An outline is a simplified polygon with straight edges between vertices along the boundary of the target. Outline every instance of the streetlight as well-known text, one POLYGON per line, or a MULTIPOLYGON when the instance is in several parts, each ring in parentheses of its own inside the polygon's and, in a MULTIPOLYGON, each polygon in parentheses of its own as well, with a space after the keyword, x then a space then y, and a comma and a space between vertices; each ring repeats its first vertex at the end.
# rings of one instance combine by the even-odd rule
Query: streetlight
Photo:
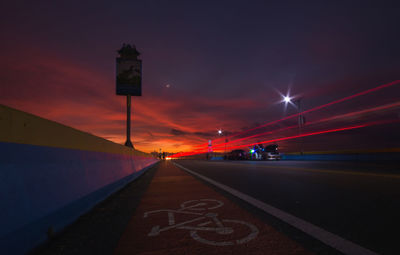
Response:
MULTIPOLYGON (((293 102, 292 103, 292 98, 294 98, 288 95, 284 96, 282 94, 283 99, 282 102, 285 102, 285 108, 286 110, 286 105, 289 103, 293 105, 297 108, 298 114, 298 132, 299 136, 300 136, 302 132, 302 128, 305 123, 305 119, 303 115, 301 113, 301 102, 302 98, 299 98, 293 102)), ((302 137, 299 137, 300 141, 300 154, 303 155, 302 137)))
MULTIPOLYGON (((218 135, 221 136, 223 134, 222 129, 219 129, 218 131, 218 135)), ((215 155, 216 157, 216 152, 215 155)))
MULTIPOLYGON (((226 157, 226 148, 228 140, 227 137, 227 133, 225 132, 224 134, 225 138, 225 146, 224 153, 226 157)), ((223 133, 223 132, 220 128, 218 131, 219 136, 221 136, 223 133)))
MULTIPOLYGON (((213 154, 214 154, 215 157, 216 155, 216 153, 213 153, 212 144, 212 140, 210 139, 208 143, 208 149, 207 156, 206 156, 208 160, 209 158, 209 156, 210 154, 212 158, 213 154)), ((220 128, 217 132, 220 137, 222 135, 222 131, 220 128)))

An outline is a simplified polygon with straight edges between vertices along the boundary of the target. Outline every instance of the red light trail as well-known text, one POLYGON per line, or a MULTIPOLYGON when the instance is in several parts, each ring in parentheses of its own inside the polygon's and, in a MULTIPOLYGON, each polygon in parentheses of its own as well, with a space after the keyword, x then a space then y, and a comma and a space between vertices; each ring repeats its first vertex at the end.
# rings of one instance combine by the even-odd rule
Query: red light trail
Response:
MULTIPOLYGON (((257 127, 239 132, 223 138, 218 138, 213 141, 218 141, 247 133, 251 131, 256 130, 260 128, 272 125, 280 122, 286 120, 308 113, 319 110, 326 107, 339 103, 358 97, 364 95, 389 87, 396 85, 400 83, 400 80, 396 80, 389 83, 388 83, 363 91, 350 96, 345 97, 331 102, 326 104, 321 105, 302 112, 287 116, 287 117, 264 124, 257 127)), ((202 147, 207 146, 207 143, 206 143, 196 146, 197 147, 202 147)))
MULTIPOLYGON (((323 134, 344 131, 357 129, 370 126, 394 123, 400 122, 400 119, 395 119, 397 120, 390 120, 378 121, 370 122, 352 126, 332 129, 312 132, 302 134, 293 136, 277 138, 255 143, 245 144, 244 145, 232 146, 227 148, 225 148, 230 150, 235 149, 252 146, 259 144, 270 143, 280 141, 295 139, 297 138, 310 136, 323 134)), ((196 151, 182 153, 178 153, 171 156, 173 158, 193 155, 200 154, 208 152, 204 150, 200 151, 196 152, 196 151)), ((221 145, 217 146, 221 148, 221 145)))
POLYGON ((397 120, 392 120, 378 121, 365 123, 353 126, 340 128, 326 130, 307 133, 302 134, 298 135, 280 138, 272 139, 260 142, 247 144, 243 145, 228 147, 226 148, 228 149, 232 149, 245 147, 257 145, 257 144, 270 143, 280 141, 289 140, 297 138, 315 135, 330 133, 348 130, 356 129, 370 126, 386 124, 400 122, 400 120, 396 119, 397 120))
MULTIPOLYGON (((310 122, 308 122, 307 126, 314 124, 316 124, 333 120, 336 120, 342 118, 352 117, 372 112, 375 112, 400 106, 400 102, 396 102, 394 103, 367 109, 348 113, 322 119, 310 122)), ((236 143, 240 141, 247 140, 253 138, 262 136, 286 130, 292 129, 298 127, 298 125, 295 125, 291 126, 274 130, 246 137, 219 144, 213 145, 213 148, 218 147, 229 144, 236 143)))

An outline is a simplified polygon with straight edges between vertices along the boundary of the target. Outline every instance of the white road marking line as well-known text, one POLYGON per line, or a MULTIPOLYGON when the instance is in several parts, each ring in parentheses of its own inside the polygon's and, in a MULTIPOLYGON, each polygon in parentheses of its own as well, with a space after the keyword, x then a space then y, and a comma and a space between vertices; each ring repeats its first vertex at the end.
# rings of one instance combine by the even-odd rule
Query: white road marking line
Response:
POLYGON ((274 207, 230 187, 215 181, 209 178, 199 174, 177 163, 173 162, 173 164, 185 171, 215 186, 239 198, 273 216, 302 231, 329 246, 347 255, 378 255, 374 252, 345 239, 339 236, 329 232, 321 228, 274 207))
POLYGON ((174 225, 175 223, 175 218, 173 213, 169 212, 168 213, 168 219, 169 225, 174 225))

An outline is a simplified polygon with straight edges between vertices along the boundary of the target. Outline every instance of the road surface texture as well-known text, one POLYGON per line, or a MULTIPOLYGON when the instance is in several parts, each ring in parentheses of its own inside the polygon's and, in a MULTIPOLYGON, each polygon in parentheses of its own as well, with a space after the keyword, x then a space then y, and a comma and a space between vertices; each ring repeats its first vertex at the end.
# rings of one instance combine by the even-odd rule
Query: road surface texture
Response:
POLYGON ((400 162, 354 162, 338 161, 332 162, 308 161, 211 161, 174 160, 174 163, 184 168, 241 193, 250 198, 259 201, 304 221, 308 224, 320 228, 325 231, 354 244, 380 254, 400 254, 399 240, 400 218, 400 162))
POLYGON ((156 174, 121 238, 114 254, 230 254, 313 254, 300 245, 272 227, 260 220, 219 193, 177 167, 171 162, 164 162, 156 174))
POLYGON ((165 161, 157 164, 141 177, 91 210, 62 232, 54 236, 45 244, 31 252, 39 255, 54 254, 335 254, 339 254, 335 250, 295 230, 289 230, 276 220, 258 215, 244 205, 239 205, 236 200, 213 186, 207 184, 178 167, 172 161, 165 161))

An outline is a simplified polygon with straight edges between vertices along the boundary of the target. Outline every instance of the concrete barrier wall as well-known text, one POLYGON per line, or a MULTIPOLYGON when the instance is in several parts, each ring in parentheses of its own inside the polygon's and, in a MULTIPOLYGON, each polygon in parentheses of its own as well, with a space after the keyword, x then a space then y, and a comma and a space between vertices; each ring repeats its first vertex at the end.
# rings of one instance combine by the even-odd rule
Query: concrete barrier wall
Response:
POLYGON ((72 128, 10 108, 0 105, 0 254, 23 254, 35 246, 46 240, 48 231, 59 231, 89 210, 96 204, 137 177, 157 161, 149 155, 72 128))

